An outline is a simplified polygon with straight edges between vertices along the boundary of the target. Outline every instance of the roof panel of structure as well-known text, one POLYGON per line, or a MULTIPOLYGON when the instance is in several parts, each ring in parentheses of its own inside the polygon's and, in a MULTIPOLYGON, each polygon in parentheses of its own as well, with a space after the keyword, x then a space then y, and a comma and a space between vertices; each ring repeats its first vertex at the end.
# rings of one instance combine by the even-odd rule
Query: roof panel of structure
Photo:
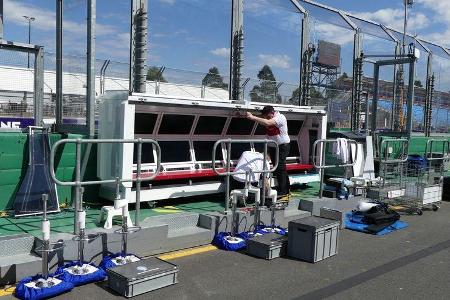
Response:
POLYGON ((353 29, 346 20, 342 17, 338 11, 326 8, 320 5, 309 2, 305 2, 304 0, 300 0, 299 2, 302 7, 309 12, 310 16, 315 19, 321 22, 332 24, 337 26, 353 30, 353 29))

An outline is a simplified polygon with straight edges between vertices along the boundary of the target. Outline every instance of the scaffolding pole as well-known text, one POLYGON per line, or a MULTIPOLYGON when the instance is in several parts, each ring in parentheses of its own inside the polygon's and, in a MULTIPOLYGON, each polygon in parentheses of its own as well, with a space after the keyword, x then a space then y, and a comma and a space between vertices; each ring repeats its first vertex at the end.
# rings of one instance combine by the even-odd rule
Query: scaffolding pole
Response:
POLYGON ((435 79, 432 68, 433 56, 431 52, 429 52, 428 55, 427 65, 426 92, 425 102, 424 119, 424 130, 425 136, 429 137, 431 134, 432 107, 434 92, 434 81, 435 79))
POLYGON ((148 4, 147 0, 132 0, 131 5, 131 15, 130 38, 130 72, 129 90, 130 94, 134 92, 141 93, 146 93, 146 77, 147 61, 148 19, 148 4))
POLYGON ((86 113, 86 124, 88 127, 88 133, 90 138, 93 138, 95 133, 95 80, 96 76, 95 67, 95 42, 96 12, 96 0, 88 0, 87 5, 88 14, 87 25, 87 83, 86 100, 87 104, 86 113))
POLYGON ((230 73, 229 96, 230 100, 241 100, 245 97, 242 93, 241 79, 242 75, 243 57, 243 42, 244 38, 243 25, 243 6, 244 8, 243 0, 232 0, 232 10, 231 31, 230 52, 231 50, 230 59, 230 73))
POLYGON ((56 98, 55 102, 56 106, 55 112, 56 116, 56 129, 58 132, 61 128, 63 116, 63 93, 62 89, 63 83, 63 73, 62 58, 63 44, 62 45, 63 38, 63 30, 62 26, 63 20, 63 0, 57 0, 56 5, 56 98))
POLYGON ((310 38, 309 34, 310 26, 310 19, 309 14, 305 11, 303 15, 302 23, 301 38, 301 62, 300 75, 299 98, 299 105, 310 105, 310 96, 311 70, 312 66, 311 63, 311 59, 314 51, 310 44, 310 38))

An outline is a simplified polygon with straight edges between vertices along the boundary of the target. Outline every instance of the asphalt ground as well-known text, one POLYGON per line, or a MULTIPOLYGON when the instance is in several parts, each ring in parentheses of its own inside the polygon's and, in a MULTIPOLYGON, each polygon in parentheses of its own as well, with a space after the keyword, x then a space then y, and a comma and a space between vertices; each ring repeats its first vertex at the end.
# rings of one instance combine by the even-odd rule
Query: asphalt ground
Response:
MULTIPOLYGON (((314 264, 286 258, 280 258, 270 261, 260 259, 241 253, 212 250, 181 257, 175 255, 169 260, 179 266, 179 283, 175 285, 135 297, 136 299, 325 299, 450 299, 450 203, 443 203, 439 212, 425 211, 422 216, 406 215, 401 218, 409 223, 409 227, 385 236, 376 236, 345 230, 340 231, 339 252, 336 256, 314 264)), ((116 299, 123 298, 109 289, 106 282, 77 287, 71 292, 54 299, 116 299)), ((5 296, 2 300, 13 297, 5 296)))

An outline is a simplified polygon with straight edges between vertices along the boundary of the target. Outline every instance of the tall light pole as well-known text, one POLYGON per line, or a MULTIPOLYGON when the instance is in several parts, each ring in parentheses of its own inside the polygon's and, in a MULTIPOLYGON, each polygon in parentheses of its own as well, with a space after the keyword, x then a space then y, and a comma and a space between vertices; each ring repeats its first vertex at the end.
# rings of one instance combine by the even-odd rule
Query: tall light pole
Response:
POLYGON ((406 46, 405 42, 406 38, 408 21, 408 7, 412 7, 413 3, 414 5, 414 0, 404 0, 404 27, 402 45, 403 53, 401 54, 405 55, 406 53, 406 46))
MULTIPOLYGON (((35 21, 35 18, 30 16, 23 16, 28 22, 28 44, 32 43, 31 42, 31 22, 35 21)), ((28 52, 28 62, 27 67, 30 68, 30 57, 28 52)))

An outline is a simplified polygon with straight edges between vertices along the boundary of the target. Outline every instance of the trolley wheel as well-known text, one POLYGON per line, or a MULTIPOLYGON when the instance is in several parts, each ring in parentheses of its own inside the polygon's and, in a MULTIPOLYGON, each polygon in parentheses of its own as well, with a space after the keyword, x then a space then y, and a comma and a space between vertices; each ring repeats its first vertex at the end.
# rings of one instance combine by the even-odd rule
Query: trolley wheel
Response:
POLYGON ((421 216, 423 213, 422 209, 417 209, 416 214, 417 212, 417 215, 421 216))
POLYGON ((149 201, 148 204, 149 208, 153 209, 154 208, 157 206, 157 201, 149 201))
POLYGON ((437 211, 439 208, 439 206, 434 204, 432 206, 432 210, 435 211, 437 211))

